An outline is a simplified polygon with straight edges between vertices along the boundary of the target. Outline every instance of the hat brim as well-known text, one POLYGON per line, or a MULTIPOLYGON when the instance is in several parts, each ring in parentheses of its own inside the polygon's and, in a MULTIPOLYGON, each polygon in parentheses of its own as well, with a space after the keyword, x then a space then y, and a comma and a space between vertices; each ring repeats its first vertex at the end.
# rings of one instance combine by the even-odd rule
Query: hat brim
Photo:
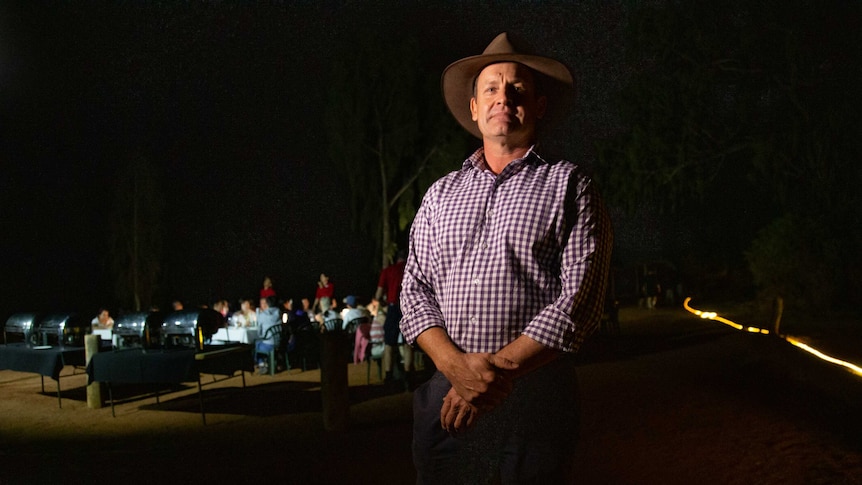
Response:
POLYGON ((470 101, 473 96, 473 80, 487 65, 503 62, 516 62, 524 65, 545 76, 547 82, 543 85, 545 94, 549 99, 552 112, 546 118, 555 113, 559 114, 571 100, 574 89, 574 79, 569 69, 557 60, 541 56, 513 53, 502 53, 498 54, 485 54, 468 57, 454 62, 445 69, 441 78, 441 85, 445 101, 450 111, 460 125, 477 138, 481 139, 482 135, 476 122, 472 120, 470 101))

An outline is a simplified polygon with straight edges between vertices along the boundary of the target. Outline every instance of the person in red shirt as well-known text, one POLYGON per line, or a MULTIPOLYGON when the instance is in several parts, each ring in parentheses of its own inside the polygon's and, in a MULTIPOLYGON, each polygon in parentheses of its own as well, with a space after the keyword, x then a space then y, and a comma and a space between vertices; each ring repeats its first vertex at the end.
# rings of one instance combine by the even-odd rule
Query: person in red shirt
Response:
POLYGON ((405 345, 399 327, 402 314, 399 301, 407 254, 405 250, 399 250, 396 256, 396 262, 384 268, 381 272, 375 298, 382 303, 384 295, 387 306, 386 319, 384 325, 384 338, 385 348, 383 360, 383 366, 386 371, 385 381, 392 381, 398 378, 394 373, 401 370, 400 366, 394 365, 393 358, 395 349, 399 347, 404 363, 404 371, 410 373, 413 369, 413 356, 412 347, 405 345))
POLYGON ((276 292, 273 288, 273 281, 269 276, 265 276, 263 283, 263 287, 260 291, 260 298, 267 298, 271 296, 276 296, 276 292))
POLYGON ((335 301, 334 296, 334 285, 330 281, 329 277, 325 273, 321 273, 317 286, 314 303, 313 302, 312 311, 316 312, 319 307, 320 299, 324 297, 330 298, 331 301, 335 301))

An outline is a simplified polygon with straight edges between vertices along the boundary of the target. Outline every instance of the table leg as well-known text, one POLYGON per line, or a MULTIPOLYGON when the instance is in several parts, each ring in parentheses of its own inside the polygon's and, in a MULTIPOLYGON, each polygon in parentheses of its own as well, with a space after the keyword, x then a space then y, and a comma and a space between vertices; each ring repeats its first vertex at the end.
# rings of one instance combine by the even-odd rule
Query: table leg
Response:
POLYGON ((200 375, 198 375, 198 390, 200 407, 203 425, 206 425, 206 421, 204 409, 202 390, 202 387, 200 379, 200 375))
POLYGON ((60 386, 60 382, 59 377, 56 382, 57 382, 57 389, 58 403, 60 408, 62 408, 61 391, 60 386))

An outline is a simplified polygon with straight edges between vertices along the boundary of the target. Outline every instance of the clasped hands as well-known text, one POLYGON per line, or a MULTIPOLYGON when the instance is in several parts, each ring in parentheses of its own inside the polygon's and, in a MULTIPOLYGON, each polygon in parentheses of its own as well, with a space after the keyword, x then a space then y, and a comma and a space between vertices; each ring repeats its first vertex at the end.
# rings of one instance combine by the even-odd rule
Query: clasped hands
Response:
POLYGON ((508 359, 489 353, 466 353, 461 355, 462 362, 450 368, 450 372, 445 374, 452 387, 444 398, 440 418, 442 428, 451 433, 461 432, 472 426, 482 412, 486 412, 497 406, 511 393, 513 386, 512 371, 518 368, 518 364, 508 359))

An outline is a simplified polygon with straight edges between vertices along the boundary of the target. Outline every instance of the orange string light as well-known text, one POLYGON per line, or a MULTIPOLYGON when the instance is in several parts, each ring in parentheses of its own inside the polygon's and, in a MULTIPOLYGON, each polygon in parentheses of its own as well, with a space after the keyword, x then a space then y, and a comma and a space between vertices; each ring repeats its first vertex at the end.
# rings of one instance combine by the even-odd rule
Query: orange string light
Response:
MULTIPOLYGON (((858 376, 862 376, 862 367, 847 361, 830 356, 819 350, 810 346, 791 336, 778 335, 778 336, 796 347, 801 349, 827 362, 844 367, 858 376)), ((682 306, 691 313, 701 318, 720 322, 738 330, 744 330, 752 333, 769 334, 770 330, 749 326, 747 327, 721 317, 714 312, 706 312, 692 308, 689 304, 691 298, 687 297, 682 306)))

